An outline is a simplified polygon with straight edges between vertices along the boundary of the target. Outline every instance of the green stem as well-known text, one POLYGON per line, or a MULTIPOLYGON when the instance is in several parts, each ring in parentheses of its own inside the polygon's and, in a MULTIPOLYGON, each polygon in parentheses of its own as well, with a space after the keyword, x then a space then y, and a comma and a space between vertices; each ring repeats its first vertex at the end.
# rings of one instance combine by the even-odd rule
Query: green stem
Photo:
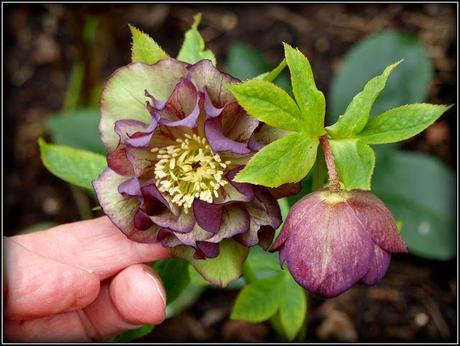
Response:
POLYGON ((326 164, 329 176, 329 192, 340 192, 340 184, 335 164, 334 157, 332 153, 327 135, 320 136, 320 141, 324 155, 324 157, 326 164))

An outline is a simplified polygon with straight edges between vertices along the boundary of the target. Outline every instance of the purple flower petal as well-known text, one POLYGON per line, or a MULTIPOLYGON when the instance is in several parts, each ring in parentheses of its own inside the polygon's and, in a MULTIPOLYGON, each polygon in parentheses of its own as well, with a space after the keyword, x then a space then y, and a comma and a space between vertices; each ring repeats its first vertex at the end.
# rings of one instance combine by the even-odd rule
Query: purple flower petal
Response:
POLYGON ((158 124, 158 121, 154 118, 152 118, 151 123, 148 125, 140 121, 134 120, 119 120, 115 122, 115 131, 120 137, 121 143, 125 143, 135 147, 144 147, 148 146, 152 137, 154 131, 158 124))
POLYGON ((246 196, 248 201, 251 201, 254 197, 254 189, 253 185, 246 183, 240 183, 233 181, 233 180, 236 175, 243 167, 238 167, 228 171, 225 176, 229 182, 234 187, 241 193, 245 195, 246 196))
POLYGON ((215 107, 212 103, 211 99, 209 95, 206 86, 204 89, 204 107, 207 118, 214 118, 220 115, 224 109, 226 107, 219 108, 215 107))
POLYGON ((287 183, 275 188, 269 188, 268 190, 273 197, 277 199, 297 194, 301 191, 301 185, 298 181, 297 183, 287 183))
POLYGON ((387 252, 376 245, 374 247, 374 253, 373 257, 371 261, 369 270, 361 280, 364 283, 368 285, 373 285, 382 279, 387 271, 391 259, 391 255, 387 252))
POLYGON ((172 121, 160 120, 160 124, 163 125, 171 127, 182 126, 189 128, 194 128, 196 127, 198 118, 200 114, 200 110, 199 101, 198 98, 195 107, 192 112, 183 119, 175 121, 172 121))
POLYGON ((117 120, 114 125, 114 131, 119 135, 121 143, 125 143, 130 137, 133 134, 139 131, 141 131, 145 129, 148 125, 145 123, 141 121, 137 120, 125 119, 121 119, 123 120, 117 120))
POLYGON ((167 100, 164 101, 157 99, 152 95, 147 91, 149 90, 144 90, 144 93, 147 98, 150 98, 153 104, 153 108, 157 110, 162 110, 165 106, 167 102, 167 100))
POLYGON ((142 187, 141 191, 143 199, 142 207, 146 214, 152 216, 158 215, 168 210, 169 210, 169 204, 154 184, 149 184, 142 187))
POLYGON ((252 150, 253 151, 257 151, 261 150, 264 146, 264 145, 260 143, 256 140, 255 136, 251 136, 248 142, 248 148, 252 150))
POLYGON ((202 60, 195 64, 187 67, 188 71, 189 71, 187 76, 195 85, 199 91, 203 92, 207 90, 212 103, 218 107, 221 107, 229 102, 235 101, 234 96, 226 89, 225 84, 230 83, 238 83, 239 80, 227 74, 220 71, 208 60, 202 60))
POLYGON ((165 110, 161 113, 160 124, 172 127, 181 126, 189 128, 195 128, 200 112, 200 98, 196 89, 192 82, 184 77, 177 85, 167 102, 165 110), (170 120, 175 118, 178 120, 170 120))
POLYGON ((246 209, 237 203, 225 205, 222 210, 222 219, 220 227, 218 232, 206 241, 210 242, 217 243, 221 241, 226 238, 230 238, 248 231, 250 224, 250 216, 246 209))
POLYGON ((193 212, 197 223, 205 230, 212 233, 217 233, 220 227, 222 218, 222 205, 217 205, 208 203, 199 199, 195 199, 193 203, 193 212))
POLYGON ((127 235, 131 234, 135 231, 134 220, 134 216, 140 204, 139 200, 136 198, 126 198, 118 192, 118 186, 126 181, 126 177, 117 174, 109 168, 106 168, 101 174, 93 183, 100 205, 105 213, 120 230, 127 235))
POLYGON ((107 159, 108 166, 119 175, 128 176, 132 176, 134 173, 133 167, 127 157, 126 148, 125 144, 119 144, 116 149, 108 154, 107 159))
MULTIPOLYGON (((271 231, 278 228, 281 223, 281 212, 277 201, 263 188, 257 188, 255 191, 255 197, 252 203, 245 204, 245 208, 249 212, 250 218, 250 227, 249 231, 238 236, 237 240, 246 246, 253 246, 262 242, 262 245, 267 246, 271 245, 266 243, 271 231)), ((273 234, 271 234, 270 244, 272 240, 273 234)))
POLYGON ((186 233, 191 232, 195 224, 195 220, 192 212, 187 213, 187 214, 183 211, 177 216, 172 213, 168 211, 157 215, 151 216, 151 220, 157 225, 164 228, 168 228, 175 232, 182 233, 186 233))
POLYGON ((222 129, 223 127, 225 136, 234 141, 247 143, 250 139, 254 132, 259 126, 259 121, 255 118, 248 115, 240 105, 236 102, 231 102, 226 104, 223 111, 221 119, 222 129))
POLYGON ((144 148, 139 148, 128 146, 127 145, 126 149, 126 158, 128 159, 129 163, 133 170, 135 176, 146 178, 154 178, 154 167, 157 160, 156 154, 149 151, 144 148))
POLYGON ((198 259, 209 258, 214 258, 218 256, 219 252, 219 245, 215 243, 212 243, 204 241, 197 241, 196 244, 199 251, 195 251, 194 257, 198 259))
POLYGON ((151 139, 153 135, 154 131, 158 124, 158 122, 156 119, 152 119, 152 120, 151 124, 142 131, 136 132, 131 135, 129 139, 127 139, 126 143, 134 147, 145 147, 149 146, 151 139))
POLYGON ((242 189, 245 193, 240 192, 230 181, 229 183, 224 185, 219 191, 219 196, 216 198, 214 198, 213 204, 228 204, 236 202, 249 202, 253 199, 253 195, 247 192, 250 189, 242 189))
POLYGON ((130 197, 141 196, 141 191, 140 184, 138 178, 134 177, 123 182, 118 186, 118 192, 124 196, 125 197, 130 197))
POLYGON ((153 223, 149 217, 142 209, 138 209, 134 217, 134 225, 137 229, 142 230, 146 230, 150 228, 153 224, 153 223))
POLYGON ((407 252, 407 247, 402 238, 396 226, 396 223, 390 211, 385 206, 381 200, 371 193, 363 190, 353 190, 353 197, 346 202, 353 210, 358 220, 363 224, 366 231, 369 232, 373 240, 383 249, 390 253, 399 252, 407 252))
POLYGON ((222 131, 221 118, 214 118, 212 119, 208 119, 205 123, 205 134, 208 142, 210 146, 214 152, 229 151, 240 154, 246 154, 250 153, 250 149, 247 146, 247 144, 237 142, 230 139, 225 136, 222 131))
MULTIPOLYGON (((330 206, 325 202, 319 202, 310 207, 308 213, 304 213, 303 209, 299 209, 295 212, 290 213, 283 227, 282 233, 288 233, 288 237, 282 245, 280 251, 287 263, 290 271, 296 281, 310 291, 325 297, 334 297, 348 289, 368 272, 374 249, 374 244, 370 236, 356 220, 345 203, 338 203, 330 206)), ((311 204, 312 200, 305 199, 296 205, 304 203, 311 204)))

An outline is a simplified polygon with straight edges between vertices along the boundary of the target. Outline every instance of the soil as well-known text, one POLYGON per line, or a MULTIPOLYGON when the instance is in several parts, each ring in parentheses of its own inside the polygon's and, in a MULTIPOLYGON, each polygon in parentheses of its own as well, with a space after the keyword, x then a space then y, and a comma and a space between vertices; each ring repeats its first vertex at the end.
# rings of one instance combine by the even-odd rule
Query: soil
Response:
MULTIPOLYGON (((310 59, 318 86, 327 95, 332 75, 340 66, 342 57, 354 43, 372 33, 387 29, 399 29, 415 33, 424 43, 435 67, 435 75, 428 102, 448 104, 456 103, 456 8, 454 4, 428 4, 251 4, 176 5, 170 4, 99 5, 67 4, 4 4, 5 31, 4 60, 4 173, 4 235, 10 236, 39 223, 64 223, 81 219, 74 197, 80 193, 49 173, 40 161, 37 143, 38 136, 50 138, 44 129, 43 121, 45 117, 62 109, 67 85, 74 62, 79 59, 85 63, 86 70, 80 103, 86 105, 95 103, 91 91, 118 67, 127 64, 130 58, 130 36, 127 23, 131 23, 152 35, 161 46, 173 56, 178 52, 183 33, 190 26, 194 13, 203 13, 201 31, 208 47, 214 51, 219 62, 225 61, 228 47, 233 40, 245 41, 262 51, 274 66, 282 57, 281 40, 298 46, 310 59), (100 23, 94 43, 88 44, 83 34, 84 23, 88 16, 96 16, 100 23)), ((339 297, 327 300, 315 297, 309 299, 308 327, 305 341, 351 341, 436 342, 457 340, 457 298, 456 260, 445 262, 428 261, 409 255, 395 256, 385 279, 375 287, 357 286, 339 297)), ((268 323, 254 324, 230 320, 229 316, 237 291, 208 289, 197 302, 180 315, 164 322, 141 341, 186 342, 259 342, 276 341, 276 336, 268 323)), ((456 170, 456 106, 430 128, 403 145, 405 149, 422 151, 436 156, 456 170)), ((91 207, 97 202, 90 200, 91 207)))

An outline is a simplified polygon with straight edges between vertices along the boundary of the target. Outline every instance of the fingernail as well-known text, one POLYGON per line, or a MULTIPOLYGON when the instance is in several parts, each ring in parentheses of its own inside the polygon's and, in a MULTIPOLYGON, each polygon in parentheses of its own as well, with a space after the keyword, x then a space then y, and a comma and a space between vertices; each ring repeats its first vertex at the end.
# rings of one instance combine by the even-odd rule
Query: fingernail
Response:
POLYGON ((150 273, 146 271, 143 272, 153 281, 157 292, 161 298, 165 307, 166 307, 166 296, 164 290, 161 285, 158 278, 157 278, 153 275, 150 273))

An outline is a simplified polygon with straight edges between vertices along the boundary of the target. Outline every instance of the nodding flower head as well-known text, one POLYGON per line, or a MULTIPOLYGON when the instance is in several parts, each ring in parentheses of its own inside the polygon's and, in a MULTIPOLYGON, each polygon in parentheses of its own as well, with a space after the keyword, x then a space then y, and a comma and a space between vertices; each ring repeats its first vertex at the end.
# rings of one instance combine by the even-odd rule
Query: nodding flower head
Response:
POLYGON ((271 251, 279 250, 282 266, 285 262, 289 270, 298 283, 313 293, 326 297, 334 297, 347 290, 358 281, 371 285, 380 280, 385 274, 389 266, 391 253, 408 252, 390 212, 378 198, 370 192, 359 190, 332 192, 328 190, 321 190, 308 195, 295 204, 291 210, 283 226, 281 233, 272 246, 271 251))
POLYGON ((255 135, 263 125, 244 111, 225 87, 225 83, 238 83, 237 79, 219 71, 207 59, 191 65, 172 59, 164 59, 152 65, 133 63, 119 69, 107 81, 101 98, 101 118, 100 127, 101 137, 108 151, 108 167, 93 183, 101 206, 116 226, 131 239, 141 242, 161 241, 165 246, 187 245, 195 248, 195 258, 214 257, 218 255, 219 244, 223 239, 232 238, 247 246, 258 244, 268 245, 281 221, 280 211, 275 198, 280 196, 269 189, 244 183, 236 183, 232 179, 246 164, 251 157, 261 146, 255 135))

